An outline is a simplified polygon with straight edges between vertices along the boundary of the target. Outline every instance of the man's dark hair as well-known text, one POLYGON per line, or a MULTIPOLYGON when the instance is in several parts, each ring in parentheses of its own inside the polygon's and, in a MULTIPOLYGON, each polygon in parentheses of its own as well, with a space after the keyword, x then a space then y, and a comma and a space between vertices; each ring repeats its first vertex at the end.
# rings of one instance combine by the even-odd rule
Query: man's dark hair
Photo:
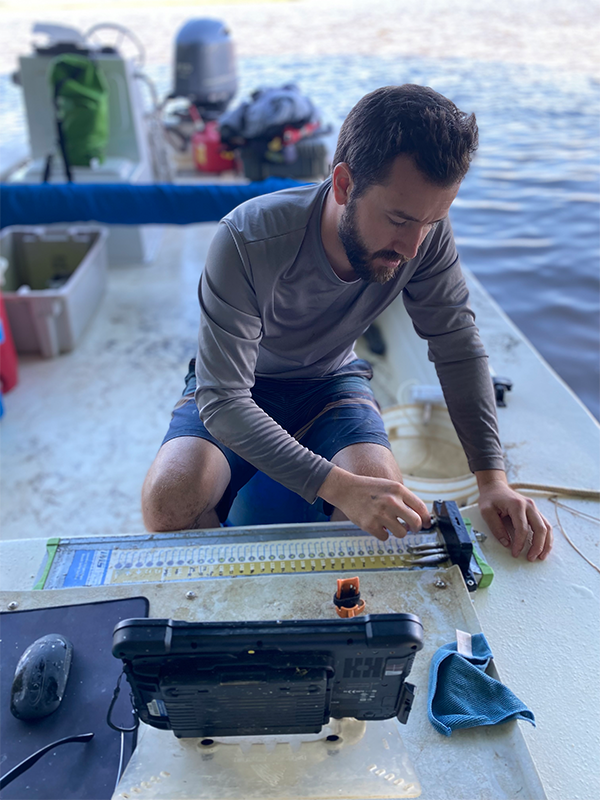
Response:
POLYGON ((461 181, 468 171, 472 157, 478 146, 478 131, 475 115, 462 112, 448 99, 430 88, 412 84, 382 87, 364 96, 352 109, 341 127, 333 165, 343 162, 347 163, 352 173, 355 196, 359 196, 371 185, 386 182, 388 170, 397 156, 407 154, 412 156, 417 167, 430 182, 445 188, 461 181))

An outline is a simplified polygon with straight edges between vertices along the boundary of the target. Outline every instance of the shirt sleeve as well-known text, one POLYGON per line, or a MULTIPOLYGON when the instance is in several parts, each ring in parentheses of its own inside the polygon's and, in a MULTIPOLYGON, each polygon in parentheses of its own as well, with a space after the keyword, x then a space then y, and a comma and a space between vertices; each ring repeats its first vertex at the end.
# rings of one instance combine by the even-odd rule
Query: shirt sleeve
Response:
POLYGON ((195 397, 201 418, 209 432, 223 444, 263 472, 312 503, 333 464, 300 444, 255 403, 250 393, 255 381, 255 371, 262 334, 262 324, 250 268, 241 237, 235 237, 224 221, 219 227, 211 244, 199 286, 200 319, 198 356, 196 362, 197 389, 195 397))
POLYGON ((418 335, 428 341, 429 358, 435 365, 451 418, 465 452, 471 471, 505 468, 499 436, 494 392, 486 354, 475 323, 475 315, 469 305, 469 295, 456 250, 450 222, 447 218, 435 228, 423 260, 404 290, 404 303, 418 335))

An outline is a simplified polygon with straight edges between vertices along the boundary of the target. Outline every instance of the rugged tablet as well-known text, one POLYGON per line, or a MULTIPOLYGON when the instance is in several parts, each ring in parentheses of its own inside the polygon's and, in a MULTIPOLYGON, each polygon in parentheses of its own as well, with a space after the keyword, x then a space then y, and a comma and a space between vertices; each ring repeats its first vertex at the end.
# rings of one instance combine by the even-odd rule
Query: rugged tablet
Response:
POLYGON ((411 614, 376 614, 346 619, 258 621, 241 622, 188 622, 160 619, 128 619, 117 624, 113 636, 113 655, 122 660, 136 710, 141 720, 159 729, 171 729, 178 738, 301 733, 318 733, 330 718, 353 717, 362 720, 386 719, 395 716, 405 723, 410 712, 414 686, 405 682, 417 651, 422 648, 423 627, 418 617, 411 614))

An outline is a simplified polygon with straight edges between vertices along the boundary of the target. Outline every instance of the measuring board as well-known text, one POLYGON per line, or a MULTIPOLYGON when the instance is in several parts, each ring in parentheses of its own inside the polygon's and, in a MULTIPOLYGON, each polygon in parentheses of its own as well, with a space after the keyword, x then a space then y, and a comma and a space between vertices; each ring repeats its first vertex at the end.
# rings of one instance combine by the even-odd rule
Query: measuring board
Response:
POLYGON ((407 548, 415 545, 440 543, 440 535, 434 530, 408 535, 404 540, 391 537, 384 543, 348 523, 335 523, 274 525, 176 533, 52 539, 47 542, 47 552, 33 589, 51 589, 227 578, 303 573, 428 568, 414 565, 414 557, 407 548))

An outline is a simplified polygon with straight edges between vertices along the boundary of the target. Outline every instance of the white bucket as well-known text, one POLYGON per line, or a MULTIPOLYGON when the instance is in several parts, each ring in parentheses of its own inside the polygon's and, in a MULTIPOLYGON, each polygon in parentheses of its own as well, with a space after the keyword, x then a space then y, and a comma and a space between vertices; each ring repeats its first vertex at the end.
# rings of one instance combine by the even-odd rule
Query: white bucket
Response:
POLYGON ((422 405, 403 404, 388 408, 383 413, 383 419, 394 456, 402 472, 405 485, 428 505, 435 500, 454 500, 460 506, 476 502, 479 494, 475 476, 470 472, 467 460, 446 408, 439 405, 433 405, 426 408, 422 405))

